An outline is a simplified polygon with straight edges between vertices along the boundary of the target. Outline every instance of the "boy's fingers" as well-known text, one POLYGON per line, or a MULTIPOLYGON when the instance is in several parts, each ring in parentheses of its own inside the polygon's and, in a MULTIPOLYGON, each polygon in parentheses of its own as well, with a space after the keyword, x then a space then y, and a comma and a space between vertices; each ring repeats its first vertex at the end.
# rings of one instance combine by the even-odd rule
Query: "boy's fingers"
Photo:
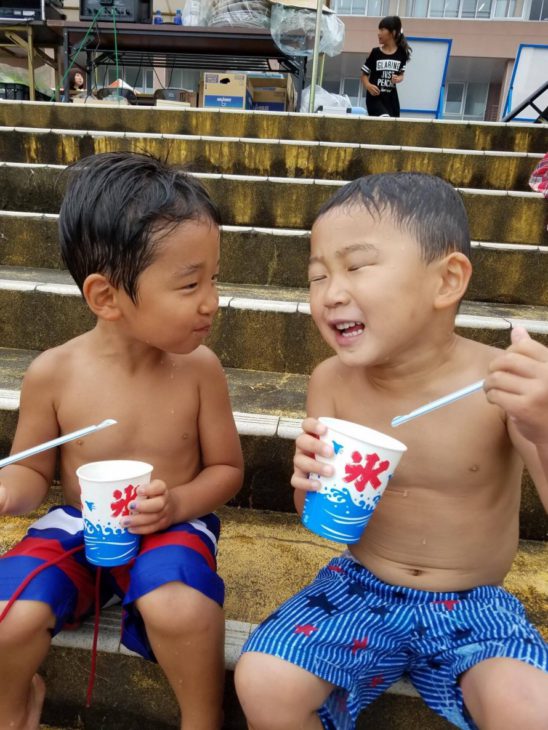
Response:
POLYGON ((165 493, 166 489, 166 484, 161 480, 155 479, 157 480, 153 480, 148 484, 142 485, 137 488, 137 495, 150 498, 165 493))
POLYGON ((165 507, 165 500, 158 496, 156 497, 149 497, 145 499, 138 499, 134 502, 135 508, 134 506, 135 511, 141 514, 156 514, 162 511, 165 507))
POLYGON ((294 459, 294 467, 302 472, 302 473, 307 474, 311 472, 315 472, 328 477, 333 475, 334 470, 332 465, 323 463, 304 454, 297 454, 294 459))
POLYGON ((521 395, 527 390, 530 383, 528 379, 510 372, 499 371, 488 376, 485 381, 485 390, 489 400, 496 399, 501 394, 506 394, 521 395))
POLYGON ((302 427, 303 431, 307 434, 312 434, 323 435, 327 430, 327 426, 317 419, 312 417, 308 417, 303 420, 302 427))
POLYGON ((507 348, 506 352, 516 352, 543 362, 548 362, 548 348, 539 342, 531 338, 525 328, 521 327, 517 327, 511 330, 511 345, 507 348))
POLYGON ((526 340, 531 339, 526 329, 522 326, 512 327, 511 334, 511 340, 512 344, 514 344, 526 340))
POLYGON ((490 363, 488 380, 502 372, 506 372, 513 373, 522 377, 529 378, 540 377, 539 368, 543 367, 541 361, 514 351, 512 352, 508 351, 490 363))
POLYGON ((294 473, 291 480, 291 484, 295 489, 299 489, 307 491, 318 491, 322 488, 319 482, 315 480, 300 476, 294 473))
POLYGON ((328 458, 334 455, 332 446, 309 434, 303 434, 298 439, 296 446, 301 452, 314 455, 317 454, 328 458))

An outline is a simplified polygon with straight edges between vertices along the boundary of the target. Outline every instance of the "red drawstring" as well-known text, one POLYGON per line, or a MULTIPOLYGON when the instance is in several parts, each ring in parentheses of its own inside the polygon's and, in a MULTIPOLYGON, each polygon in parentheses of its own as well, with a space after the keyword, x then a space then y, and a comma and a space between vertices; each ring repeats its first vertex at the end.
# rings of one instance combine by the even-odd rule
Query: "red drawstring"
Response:
MULTIPOLYGON (((91 666, 86 697, 86 708, 90 708, 95 677, 97 653, 97 647, 100 617, 100 591, 101 567, 97 567, 95 583, 95 612, 92 648, 91 666)), ((84 549, 83 545, 66 551, 52 559, 40 565, 32 571, 24 580, 9 599, 4 609, 0 615, 0 622, 2 622, 17 599, 21 594, 29 583, 41 572, 47 568, 55 565, 71 555, 84 549)))
POLYGON ((0 622, 4 619, 14 603, 33 578, 45 569, 54 565, 69 556, 79 551, 84 549, 84 546, 79 546, 69 550, 39 566, 32 571, 25 579, 10 598, 0 617, 0 622))
POLYGON ((100 590, 101 566, 97 567, 95 585, 95 607, 94 626, 92 646, 91 665, 86 698, 86 708, 91 707, 91 700, 95 678, 97 653, 97 646, 100 618, 100 590))

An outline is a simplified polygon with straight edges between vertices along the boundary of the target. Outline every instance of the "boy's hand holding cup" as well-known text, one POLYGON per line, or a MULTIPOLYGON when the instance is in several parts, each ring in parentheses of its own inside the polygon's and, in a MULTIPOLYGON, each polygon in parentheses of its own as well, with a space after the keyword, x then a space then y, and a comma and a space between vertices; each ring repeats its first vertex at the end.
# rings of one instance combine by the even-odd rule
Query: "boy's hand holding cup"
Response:
POLYGON ((130 515, 124 519, 124 526, 137 535, 151 534, 168 528, 173 522, 173 506, 170 499, 170 491, 164 481, 159 479, 154 479, 149 483, 141 485, 137 489, 135 501, 130 506, 130 515))
POLYGON ((137 497, 137 490, 141 486, 149 483, 153 466, 140 461, 124 460, 111 460, 87 463, 78 468, 76 472, 81 488, 82 514, 84 523, 84 538, 86 558, 91 564, 110 567, 127 563, 137 555, 140 543, 139 535, 129 532, 126 526, 126 522, 137 497))
POLYGON ((327 462, 319 462, 316 457, 323 457, 327 459, 333 456, 333 447, 323 439, 327 431, 327 427, 319 419, 309 417, 303 420, 302 426, 303 432, 296 438, 296 452, 294 458, 294 471, 291 481, 293 488, 309 491, 319 491, 322 485, 317 477, 321 475, 328 477, 333 475, 334 471, 333 466, 327 462))
POLYGON ((297 440, 297 448, 294 461, 295 467, 292 483, 294 487, 308 490, 302 515, 302 522, 307 528, 323 537, 347 544, 358 542, 402 455, 406 450, 406 446, 392 437, 361 425, 333 418, 322 417, 318 419, 306 419, 303 423, 304 433, 297 440), (307 469, 311 474, 307 479, 307 469))

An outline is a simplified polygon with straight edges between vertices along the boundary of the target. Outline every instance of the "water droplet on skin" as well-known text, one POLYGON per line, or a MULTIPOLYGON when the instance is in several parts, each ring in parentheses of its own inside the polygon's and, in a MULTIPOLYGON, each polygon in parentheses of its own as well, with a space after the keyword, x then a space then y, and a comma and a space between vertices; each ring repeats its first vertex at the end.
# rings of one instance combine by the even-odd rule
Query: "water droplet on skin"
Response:
POLYGON ((174 415, 175 411, 173 409, 171 410, 170 411, 171 415, 174 415))
POLYGON ((427 540, 425 539, 422 540, 422 545, 426 545, 427 544, 427 540))
POLYGON ((404 490, 403 495, 404 498, 408 496, 408 490, 404 490))
POLYGON ((81 445, 79 446, 83 445, 84 441, 83 443, 83 440, 79 439, 77 442, 77 445, 81 445))

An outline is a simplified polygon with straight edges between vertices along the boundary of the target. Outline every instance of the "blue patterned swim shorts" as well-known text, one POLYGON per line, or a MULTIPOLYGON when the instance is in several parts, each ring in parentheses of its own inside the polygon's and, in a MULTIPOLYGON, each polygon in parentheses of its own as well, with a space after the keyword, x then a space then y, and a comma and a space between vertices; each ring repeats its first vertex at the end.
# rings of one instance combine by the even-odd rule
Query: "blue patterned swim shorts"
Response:
POLYGON ((430 592, 386 584, 353 559, 343 556, 334 559, 320 571, 314 581, 280 607, 255 630, 244 647, 244 651, 265 653, 288 661, 337 686, 318 713, 326 730, 353 730, 361 711, 403 675, 407 675, 428 706, 458 727, 467 730, 477 729, 465 707, 458 680, 463 673, 485 659, 496 657, 515 658, 548 672, 548 645, 528 620, 520 602, 500 586, 481 586, 467 591, 447 593, 430 592))

